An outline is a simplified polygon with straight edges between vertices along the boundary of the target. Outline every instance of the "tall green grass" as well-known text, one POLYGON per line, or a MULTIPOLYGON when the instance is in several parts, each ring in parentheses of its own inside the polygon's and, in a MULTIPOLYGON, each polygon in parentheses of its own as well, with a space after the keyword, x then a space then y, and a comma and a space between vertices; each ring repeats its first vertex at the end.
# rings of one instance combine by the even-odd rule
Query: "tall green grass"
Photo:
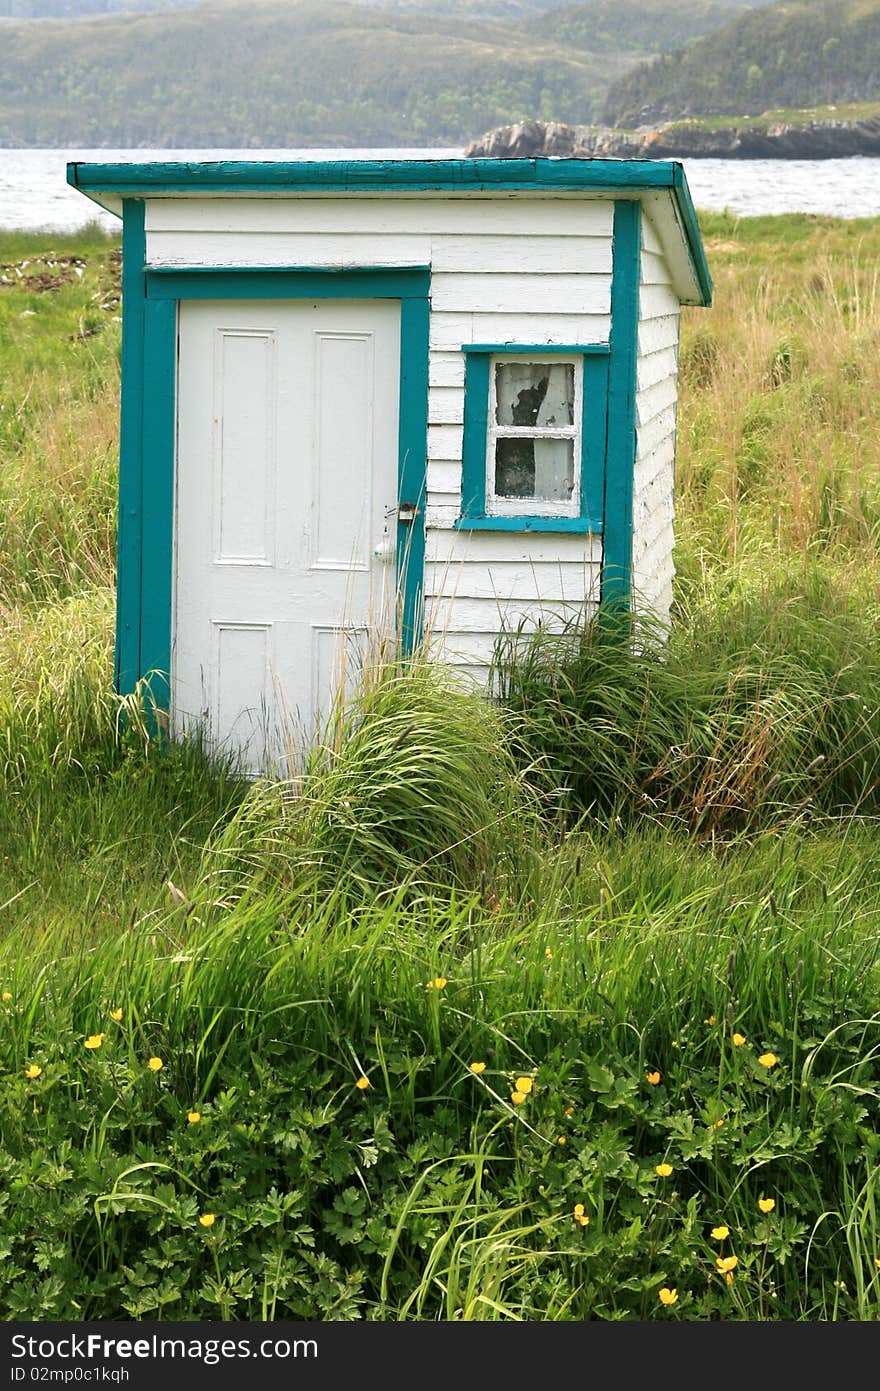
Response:
POLYGON ((876 1319, 880 1291, 876 1119, 878 1098, 877 611, 876 226, 794 218, 746 223, 726 216, 704 220, 719 296, 712 314, 687 318, 682 354, 676 614, 661 644, 643 624, 633 646, 596 627, 511 642, 499 657, 493 706, 420 661, 377 669, 290 780, 251 785, 195 744, 155 744, 136 704, 111 694, 115 446, 118 379, 118 246, 92 232, 64 246, 0 235, 0 260, 16 281, 0 290, 0 1077, 0 1314, 6 1318, 876 1319), (39 289, 18 275, 65 255, 84 263, 39 289))

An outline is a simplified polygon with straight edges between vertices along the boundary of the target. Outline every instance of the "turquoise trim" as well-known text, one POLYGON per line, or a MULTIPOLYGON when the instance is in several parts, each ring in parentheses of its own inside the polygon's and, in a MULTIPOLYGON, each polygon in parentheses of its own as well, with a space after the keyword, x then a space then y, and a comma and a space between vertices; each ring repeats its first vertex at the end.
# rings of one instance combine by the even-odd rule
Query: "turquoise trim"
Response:
POLYGON ((197 268, 149 268, 146 279, 148 298, 157 300, 212 299, 358 298, 427 299, 430 285, 430 267, 364 268, 355 271, 305 267, 281 267, 275 268, 240 266, 233 269, 197 268))
POLYGON ((712 290, 697 220, 680 161, 642 160, 518 159, 462 159, 446 160, 214 161, 198 162, 98 163, 70 162, 67 167, 67 182, 104 207, 107 199, 195 193, 245 194, 276 193, 296 195, 304 191, 331 193, 443 192, 448 193, 511 192, 581 192, 590 190, 633 191, 668 190, 675 201, 689 253, 706 305, 710 304, 712 290))
POLYGON ((176 409, 177 305, 172 301, 147 301, 144 331, 144 405, 143 409, 144 467, 142 490, 142 567, 140 673, 148 682, 153 706, 158 712, 170 709, 170 690, 174 545, 176 409))
POLYGON ((117 548, 117 599, 115 653, 115 689, 122 694, 133 692, 142 671, 140 664, 141 610, 143 391, 145 294, 144 274, 145 256, 145 204, 133 199, 125 202, 123 222, 122 309, 122 363, 117 548))
POLYGON ((455 520, 455 529, 466 531, 535 532, 552 533, 595 533, 601 530, 587 518, 579 517, 515 516, 463 516, 455 520))
POLYGON ((397 523, 397 591, 400 610, 400 641, 403 654, 410 654, 420 640, 423 632, 423 593, 425 538, 425 512, 427 496, 427 439, 429 371, 430 306, 428 296, 429 276, 426 272, 421 297, 401 295, 399 441, 399 503, 415 504, 414 520, 397 523))
POLYGON ((606 439, 606 407, 610 352, 609 344, 563 345, 526 345, 509 343, 502 346, 468 344, 461 347, 466 356, 461 514, 453 525, 460 530, 528 531, 602 533, 606 439), (537 357, 548 353, 583 358, 583 376, 580 515, 576 517, 553 517, 533 515, 487 516, 486 509, 488 457, 487 450, 491 358, 500 353, 537 357))
POLYGON ((542 354, 577 355, 608 355, 610 351, 609 344, 583 344, 574 346, 554 344, 521 344, 508 342, 503 344, 466 344, 461 346, 461 351, 466 354, 484 354, 499 355, 503 354, 530 355, 542 354))
POLYGON ((430 191, 632 189, 673 188, 676 178, 676 162, 653 160, 505 159, 466 158, 425 160, 235 161, 116 163, 68 163, 67 182, 84 193, 114 193, 127 196, 160 193, 237 191, 241 192, 288 191, 317 188, 326 191, 430 191))
POLYGON ((587 524, 585 529, 597 533, 604 532, 604 512, 607 430, 607 411, 610 357, 605 353, 600 356, 585 355, 583 364, 581 514, 587 524))
POLYGON ((712 304, 713 292, 713 285, 699 228, 698 219, 682 165, 675 163, 673 169, 674 176, 673 191, 677 209, 682 223, 691 263, 702 295, 702 305, 707 308, 712 304))
POLYGON ((490 388, 490 354, 467 356, 465 367, 464 423, 462 457, 462 487, 461 512, 462 518, 484 518, 486 509, 487 435, 490 388))
POLYGON ((180 299, 337 298, 400 299, 401 315, 398 483, 400 501, 417 503, 413 521, 398 523, 398 567, 401 647, 408 654, 421 637, 425 528, 430 273, 425 269, 332 272, 248 270, 144 272, 143 203, 125 201, 123 282, 128 301, 123 310, 123 442, 121 476, 120 581, 118 605, 117 689, 129 693, 145 677, 157 710, 167 710, 170 705, 176 416, 177 306, 180 299))
POLYGON ((634 470, 636 451, 636 405, 639 293, 641 254, 641 206, 637 201, 621 200, 615 202, 613 232, 613 262, 611 296, 611 322, 608 403, 606 475, 601 603, 605 612, 629 610, 631 604, 634 470))

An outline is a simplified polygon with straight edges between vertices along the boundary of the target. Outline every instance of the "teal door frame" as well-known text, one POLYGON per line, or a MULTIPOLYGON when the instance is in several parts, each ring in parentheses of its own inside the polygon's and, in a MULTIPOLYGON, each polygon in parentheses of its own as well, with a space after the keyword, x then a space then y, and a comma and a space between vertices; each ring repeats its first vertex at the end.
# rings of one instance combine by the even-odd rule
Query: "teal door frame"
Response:
POLYGON ((348 270, 301 267, 151 268, 146 265, 144 201, 126 198, 123 207, 123 327, 115 684, 120 695, 133 692, 141 681, 148 683, 152 702, 159 711, 170 709, 175 479, 178 304, 195 299, 389 299, 401 302, 398 454, 398 501, 406 520, 397 520, 397 581, 400 649, 410 652, 422 634, 427 449, 430 268, 426 267, 361 268, 348 270))

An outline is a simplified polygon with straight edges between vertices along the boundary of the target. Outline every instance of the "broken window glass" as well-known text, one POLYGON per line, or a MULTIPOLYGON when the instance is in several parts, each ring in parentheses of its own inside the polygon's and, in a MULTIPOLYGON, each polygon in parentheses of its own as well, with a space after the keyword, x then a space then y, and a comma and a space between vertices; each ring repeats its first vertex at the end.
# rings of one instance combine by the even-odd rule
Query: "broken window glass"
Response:
POLYGON ((550 502, 566 502, 571 499, 574 486, 574 460, 573 441, 569 439, 554 439, 507 437, 496 439, 495 472, 495 496, 502 498, 516 499, 526 498, 550 502))
POLYGON ((575 384, 573 363, 514 363, 496 364, 496 423, 501 426, 519 426, 545 428, 572 426, 574 420, 574 406, 575 384))

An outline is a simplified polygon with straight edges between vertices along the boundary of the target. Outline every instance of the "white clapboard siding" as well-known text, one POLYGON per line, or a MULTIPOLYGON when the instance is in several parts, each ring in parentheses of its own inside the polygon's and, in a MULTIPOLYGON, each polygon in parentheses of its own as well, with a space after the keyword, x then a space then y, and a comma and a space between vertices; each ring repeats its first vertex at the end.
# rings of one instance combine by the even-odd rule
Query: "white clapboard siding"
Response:
MULTIPOLYGON (((580 345, 607 344, 610 332, 613 202, 610 198, 541 197, 355 196, 148 199, 146 216, 148 264, 160 266, 431 267, 428 453, 424 590, 427 636, 462 681, 485 685, 498 633, 559 626, 594 610, 600 596, 602 538, 573 534, 456 530, 460 513, 466 344, 580 345)), ((679 306, 662 239, 647 213, 643 225, 633 549, 634 585, 653 607, 667 612, 671 593, 671 487, 674 440, 679 306)))
POLYGON ((637 432, 633 498, 633 586, 636 608, 651 612, 664 622, 668 621, 673 595, 674 472, 678 366, 679 302, 656 228, 647 209, 642 218, 642 246, 639 315, 636 414, 637 432))
POLYGON ((310 232, 382 235, 419 234, 459 237, 509 236, 522 239, 545 236, 611 240, 614 204, 608 199, 587 199, 575 197, 497 198, 408 197, 346 195, 309 198, 148 198, 145 219, 148 259, 152 259, 152 239, 158 232, 180 232, 192 234, 194 253, 205 233, 285 234, 310 232))

